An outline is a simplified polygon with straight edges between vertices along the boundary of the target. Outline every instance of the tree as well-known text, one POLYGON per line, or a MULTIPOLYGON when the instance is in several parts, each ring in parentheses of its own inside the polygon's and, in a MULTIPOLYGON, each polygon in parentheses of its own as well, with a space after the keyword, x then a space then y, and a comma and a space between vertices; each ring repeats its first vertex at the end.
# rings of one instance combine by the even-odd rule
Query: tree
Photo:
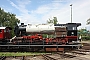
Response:
POLYGON ((20 23, 20 20, 16 18, 16 15, 12 13, 8 12, 5 12, 1 7, 0 10, 0 26, 9 27, 13 28, 12 29, 12 33, 11 31, 12 35, 13 37, 14 35, 14 27, 20 23))
POLYGON ((90 40, 90 31, 89 31, 86 29, 82 29, 78 30, 78 35, 81 36, 82 36, 82 40, 90 40))
POLYGON ((57 22, 57 17, 53 17, 53 20, 49 20, 51 19, 47 20, 47 23, 50 23, 57 24, 58 20, 57 22))
POLYGON ((90 36, 90 31, 86 29, 79 29, 78 32, 79 35, 86 36, 90 36))
POLYGON ((90 25, 90 18, 86 21, 88 26, 89 23, 90 25))

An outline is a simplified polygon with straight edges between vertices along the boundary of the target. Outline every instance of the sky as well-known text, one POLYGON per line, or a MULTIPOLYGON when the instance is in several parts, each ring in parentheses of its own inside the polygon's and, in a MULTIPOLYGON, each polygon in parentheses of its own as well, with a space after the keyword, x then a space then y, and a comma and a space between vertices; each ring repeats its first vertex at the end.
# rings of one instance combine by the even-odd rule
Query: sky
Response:
POLYGON ((53 17, 57 17, 58 23, 62 24, 69 23, 71 22, 71 6, 70 6, 72 3, 72 22, 74 23, 81 23, 81 27, 79 28, 85 28, 89 29, 89 25, 86 25, 87 18, 88 20, 90 17, 90 0, 3 0, 1 1, 0 2, 0 7, 3 9, 7 12, 13 13, 17 15, 16 16, 20 21, 21 23, 30 24, 44 24, 48 21, 46 20, 53 19, 53 17))

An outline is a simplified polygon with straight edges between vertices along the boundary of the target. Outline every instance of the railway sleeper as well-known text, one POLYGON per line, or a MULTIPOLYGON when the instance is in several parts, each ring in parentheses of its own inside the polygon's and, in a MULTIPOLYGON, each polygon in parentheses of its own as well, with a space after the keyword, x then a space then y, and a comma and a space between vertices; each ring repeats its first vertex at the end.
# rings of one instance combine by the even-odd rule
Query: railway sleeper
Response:
POLYGON ((6 56, 2 56, 1 55, 0 60, 5 60, 6 58, 6 56))
POLYGON ((87 54, 80 52, 76 51, 72 51, 72 53, 76 54, 87 55, 87 54))
POLYGON ((47 55, 41 55, 43 56, 45 60, 58 60, 47 55))
POLYGON ((58 54, 62 57, 60 58, 69 58, 78 57, 73 55, 63 53, 59 53, 57 51, 57 55, 58 54))

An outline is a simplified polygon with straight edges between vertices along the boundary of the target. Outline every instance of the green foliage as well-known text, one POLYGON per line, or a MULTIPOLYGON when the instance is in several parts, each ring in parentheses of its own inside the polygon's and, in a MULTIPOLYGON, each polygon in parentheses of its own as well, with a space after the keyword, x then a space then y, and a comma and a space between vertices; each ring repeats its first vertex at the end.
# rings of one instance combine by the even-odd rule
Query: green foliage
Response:
POLYGON ((43 37, 46 38, 47 38, 47 34, 43 34, 43 37))
POLYGON ((82 36, 82 40, 90 40, 90 36, 82 36))
POLYGON ((53 17, 53 20, 49 20, 51 19, 47 20, 47 23, 50 23, 57 24, 58 20, 57 22, 57 17, 53 17))
POLYGON ((78 35, 80 36, 81 35, 82 36, 82 40, 90 40, 90 32, 86 29, 82 29, 78 30, 78 35))
POLYGON ((43 34, 43 37, 46 38, 54 38, 55 36, 51 34, 52 35, 43 34))
POLYGON ((78 29, 78 34, 84 36, 88 36, 89 31, 85 29, 80 29, 79 31, 78 29))
POLYGON ((41 52, 0 52, 0 56, 28 56, 33 55, 31 56, 36 55, 40 55, 45 54, 49 54, 51 53, 41 52))
POLYGON ((0 26, 9 27, 11 27, 13 30, 10 32, 12 32, 12 36, 14 36, 14 27, 19 23, 20 23, 20 20, 16 18, 16 15, 12 13, 6 12, 1 8, 0 9, 0 26))

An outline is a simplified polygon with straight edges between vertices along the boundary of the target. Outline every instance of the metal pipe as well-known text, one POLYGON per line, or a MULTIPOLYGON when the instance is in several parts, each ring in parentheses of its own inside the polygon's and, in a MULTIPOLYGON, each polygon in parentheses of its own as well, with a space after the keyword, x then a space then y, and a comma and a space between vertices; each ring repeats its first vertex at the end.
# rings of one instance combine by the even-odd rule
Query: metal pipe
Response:
POLYGON ((71 24, 72 22, 72 4, 70 5, 71 7, 71 24))

